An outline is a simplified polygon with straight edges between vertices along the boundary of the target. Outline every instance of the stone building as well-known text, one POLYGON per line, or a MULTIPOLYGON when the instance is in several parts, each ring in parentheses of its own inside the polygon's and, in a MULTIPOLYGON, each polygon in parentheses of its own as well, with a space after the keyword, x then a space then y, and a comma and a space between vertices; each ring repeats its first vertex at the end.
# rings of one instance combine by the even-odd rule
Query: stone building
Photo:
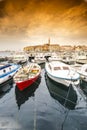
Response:
POLYGON ((30 51, 35 52, 49 52, 47 51, 51 52, 58 51, 60 50, 60 46, 57 44, 50 44, 50 39, 48 39, 48 43, 42 45, 30 46, 24 47, 24 51, 27 52, 32 52, 30 51))

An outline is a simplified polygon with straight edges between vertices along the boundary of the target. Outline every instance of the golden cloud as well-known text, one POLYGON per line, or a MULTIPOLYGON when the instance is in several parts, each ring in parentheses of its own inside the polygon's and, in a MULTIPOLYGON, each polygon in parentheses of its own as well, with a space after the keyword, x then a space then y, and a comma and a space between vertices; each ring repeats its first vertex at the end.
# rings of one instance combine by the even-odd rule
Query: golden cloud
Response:
POLYGON ((82 0, 60 0, 53 0, 55 1, 49 0, 25 0, 27 1, 21 0, 4 0, 0 2, 0 34, 3 35, 13 35, 26 36, 30 37, 34 35, 46 35, 51 36, 49 35, 60 36, 64 36, 71 37, 69 36, 85 37, 87 32, 87 4, 82 0))

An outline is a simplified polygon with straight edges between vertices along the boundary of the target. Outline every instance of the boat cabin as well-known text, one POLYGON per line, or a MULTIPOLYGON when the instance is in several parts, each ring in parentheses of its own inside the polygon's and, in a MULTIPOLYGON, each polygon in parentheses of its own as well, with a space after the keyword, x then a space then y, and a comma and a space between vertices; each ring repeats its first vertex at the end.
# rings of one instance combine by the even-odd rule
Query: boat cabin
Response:
POLYGON ((63 64, 59 65, 60 64, 55 65, 49 64, 48 66, 50 70, 56 71, 61 70, 70 70, 69 66, 63 64))

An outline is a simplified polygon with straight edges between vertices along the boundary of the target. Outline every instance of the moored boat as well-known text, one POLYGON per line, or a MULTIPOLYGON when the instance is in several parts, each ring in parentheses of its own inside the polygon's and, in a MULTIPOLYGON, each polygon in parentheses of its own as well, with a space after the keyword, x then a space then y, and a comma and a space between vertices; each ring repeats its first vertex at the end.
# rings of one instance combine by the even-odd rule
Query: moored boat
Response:
POLYGON ((20 66, 16 64, 0 64, 0 86, 1 86, 7 81, 13 77, 14 75, 18 70, 20 66))
POLYGON ((80 75, 81 81, 83 81, 87 82, 87 64, 84 64, 80 67, 79 68, 77 71, 80 75))
POLYGON ((13 55, 12 61, 13 63, 22 64, 27 62, 27 57, 24 53, 20 52, 21 53, 17 53, 13 55))
POLYGON ((29 64, 21 68, 20 69, 16 74, 14 77, 14 81, 19 89, 20 90, 22 91, 23 90, 28 87, 36 81, 40 75, 41 71, 41 68, 38 64, 34 63, 29 63, 29 64))
POLYGON ((45 67, 45 71, 46 69, 47 74, 49 77, 50 78, 55 81, 68 87, 70 86, 70 84, 77 86, 79 85, 80 81, 80 75, 72 68, 68 65, 59 61, 52 61, 50 62, 46 62, 45 67))

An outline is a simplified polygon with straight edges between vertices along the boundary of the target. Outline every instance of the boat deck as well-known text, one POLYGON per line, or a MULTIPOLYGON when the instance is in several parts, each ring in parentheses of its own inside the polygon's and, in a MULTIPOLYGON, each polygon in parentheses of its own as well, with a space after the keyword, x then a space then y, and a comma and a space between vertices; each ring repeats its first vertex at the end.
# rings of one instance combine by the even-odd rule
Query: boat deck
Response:
POLYGON ((29 68, 25 67, 23 68, 21 68, 18 73, 14 76, 14 80, 17 81, 22 81, 32 78, 39 73, 39 68, 36 68, 34 69, 30 67, 29 68))

